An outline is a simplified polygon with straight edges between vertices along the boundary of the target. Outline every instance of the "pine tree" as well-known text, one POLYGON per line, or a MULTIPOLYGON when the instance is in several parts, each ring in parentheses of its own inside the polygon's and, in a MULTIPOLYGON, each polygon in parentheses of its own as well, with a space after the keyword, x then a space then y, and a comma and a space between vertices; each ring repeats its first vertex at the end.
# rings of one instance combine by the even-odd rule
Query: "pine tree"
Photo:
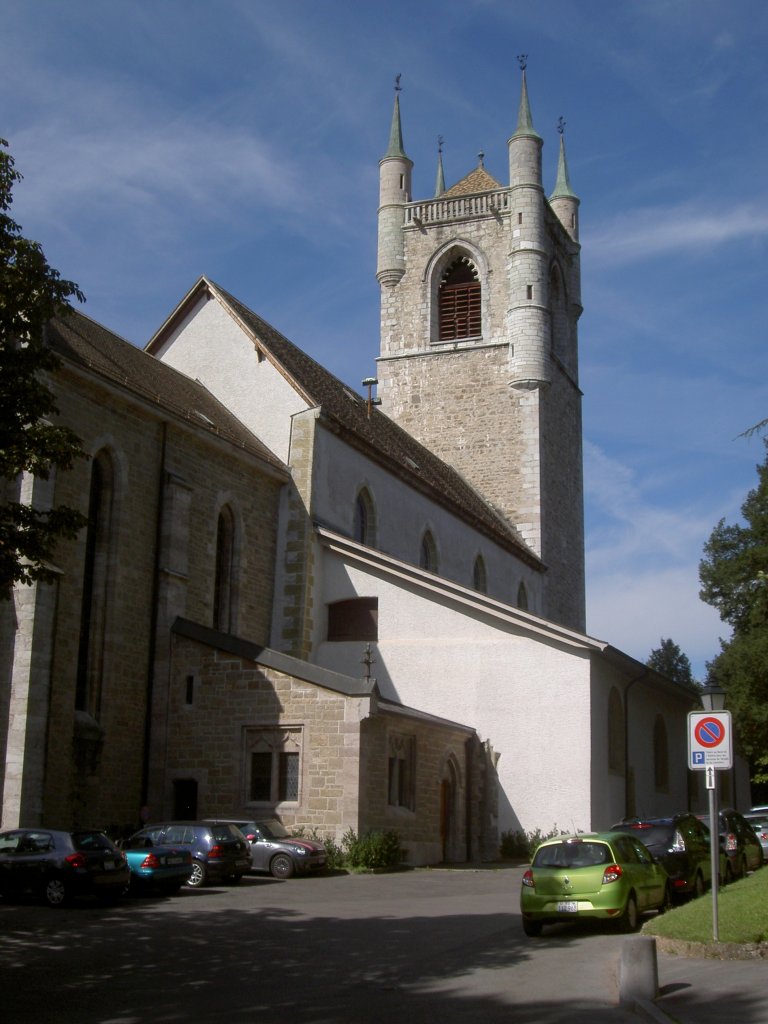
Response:
POLYGON ((652 650, 646 663, 649 667, 675 681, 691 686, 695 685, 689 658, 685 655, 673 640, 661 638, 659 647, 652 650))

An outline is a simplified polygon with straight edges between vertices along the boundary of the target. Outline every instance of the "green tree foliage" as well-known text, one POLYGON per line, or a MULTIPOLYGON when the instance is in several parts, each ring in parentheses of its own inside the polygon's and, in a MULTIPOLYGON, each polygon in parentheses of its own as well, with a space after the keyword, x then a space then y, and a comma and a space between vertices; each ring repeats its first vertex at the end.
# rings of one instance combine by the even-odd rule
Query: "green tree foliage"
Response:
POLYGON ((49 565, 58 538, 75 536, 86 520, 78 511, 64 506, 41 510, 20 499, 16 482, 23 471, 46 479, 53 468, 69 469, 76 458, 85 455, 73 431, 49 421, 58 411, 44 376, 58 366, 57 356, 45 345, 45 326, 53 316, 66 316, 71 310, 68 299, 84 300, 76 284, 63 279, 48 264, 40 244, 23 238, 20 226, 9 216, 14 186, 21 178, 4 140, 0 138, 0 478, 0 597, 9 598, 12 582, 50 581, 54 575, 49 565))
POLYGON ((661 638, 659 647, 652 650, 647 660, 646 664, 656 671, 675 681, 691 686, 695 685, 689 658, 683 653, 678 645, 673 640, 661 638))
POLYGON ((739 746, 752 763, 755 781, 768 781, 768 458, 757 468, 758 486, 749 493, 741 509, 744 524, 728 525, 721 519, 704 548, 704 557, 700 565, 701 598, 717 608, 722 619, 732 627, 732 638, 721 642, 721 651, 708 666, 709 680, 717 683, 727 691, 727 705, 733 716, 735 736, 739 746))

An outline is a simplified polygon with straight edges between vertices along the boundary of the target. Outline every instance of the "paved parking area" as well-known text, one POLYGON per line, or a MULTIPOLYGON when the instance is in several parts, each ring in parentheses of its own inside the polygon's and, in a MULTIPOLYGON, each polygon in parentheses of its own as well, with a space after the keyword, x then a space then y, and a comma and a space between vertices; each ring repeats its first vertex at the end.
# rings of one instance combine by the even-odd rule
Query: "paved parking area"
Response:
POLYGON ((618 1006, 618 964, 622 939, 611 933, 573 927, 549 929, 542 941, 524 938, 516 905, 522 868, 494 870, 418 871, 390 875, 332 876, 278 882, 251 876, 240 887, 187 890, 170 900, 130 899, 115 909, 84 905, 57 911, 35 904, 0 904, 0 974, 2 1019, 17 1022, 54 1021, 58 1024, 135 1024, 151 1019, 156 1022, 285 1021, 300 1024, 462 1022, 528 1021, 543 1024, 628 1024, 638 1018, 618 1006))

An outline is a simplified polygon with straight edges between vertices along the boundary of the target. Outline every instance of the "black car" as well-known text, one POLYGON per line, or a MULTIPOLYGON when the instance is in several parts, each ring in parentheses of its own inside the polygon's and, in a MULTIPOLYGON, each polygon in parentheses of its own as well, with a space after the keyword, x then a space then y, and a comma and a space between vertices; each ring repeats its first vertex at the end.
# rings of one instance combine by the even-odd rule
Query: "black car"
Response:
POLYGON ((694 814, 680 813, 666 817, 647 817, 630 819, 612 826, 612 830, 630 833, 640 840, 664 867, 670 878, 673 896, 700 896, 711 882, 711 850, 708 830, 694 814))
POLYGON ((60 907, 81 896, 95 896, 106 903, 118 900, 129 884, 129 869, 124 854, 102 831, 90 829, 61 830, 42 828, 14 829, 0 834, 0 895, 10 897, 28 894, 42 897, 51 907, 60 907))
POLYGON ((156 847, 166 846, 189 851, 192 857, 192 869, 185 883, 192 887, 198 887, 214 880, 232 884, 238 884, 251 867, 250 851, 244 836, 234 825, 224 822, 172 821, 148 825, 130 837, 126 846, 136 846, 143 840, 149 840, 156 847))
MULTIPOLYGON (((753 828, 742 814, 732 809, 724 809, 719 812, 719 827, 720 843, 727 856, 732 875, 737 878, 745 876, 748 871, 753 871, 762 866, 763 858, 761 844, 753 828)), ((709 823, 709 815, 698 815, 704 822, 709 823)))
POLYGON ((251 867, 253 871, 270 873, 273 877, 281 879, 289 878, 296 874, 305 874, 325 868, 327 859, 325 847, 319 842, 291 835, 281 823, 275 819, 260 820, 234 819, 226 819, 230 824, 234 824, 244 835, 250 845, 251 867))

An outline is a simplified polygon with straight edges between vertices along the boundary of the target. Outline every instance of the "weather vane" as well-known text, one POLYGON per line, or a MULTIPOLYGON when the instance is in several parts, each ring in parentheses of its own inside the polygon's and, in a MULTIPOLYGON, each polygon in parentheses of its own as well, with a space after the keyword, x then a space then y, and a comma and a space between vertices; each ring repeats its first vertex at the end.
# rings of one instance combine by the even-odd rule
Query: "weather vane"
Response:
POLYGON ((560 116, 557 123, 557 130, 561 137, 564 133, 565 127, 567 122, 565 120, 562 116, 560 116))
POLYGON ((402 74, 397 74, 395 80, 395 84, 394 89, 396 93, 402 91, 402 87, 400 83, 402 74))
POLYGON ((520 65, 522 71, 525 71, 527 67, 527 63, 528 55, 526 54, 522 54, 517 56, 518 61, 520 65))
POLYGON ((444 142, 444 138, 441 134, 437 136, 438 149, 438 153, 442 155, 442 149, 444 142))

